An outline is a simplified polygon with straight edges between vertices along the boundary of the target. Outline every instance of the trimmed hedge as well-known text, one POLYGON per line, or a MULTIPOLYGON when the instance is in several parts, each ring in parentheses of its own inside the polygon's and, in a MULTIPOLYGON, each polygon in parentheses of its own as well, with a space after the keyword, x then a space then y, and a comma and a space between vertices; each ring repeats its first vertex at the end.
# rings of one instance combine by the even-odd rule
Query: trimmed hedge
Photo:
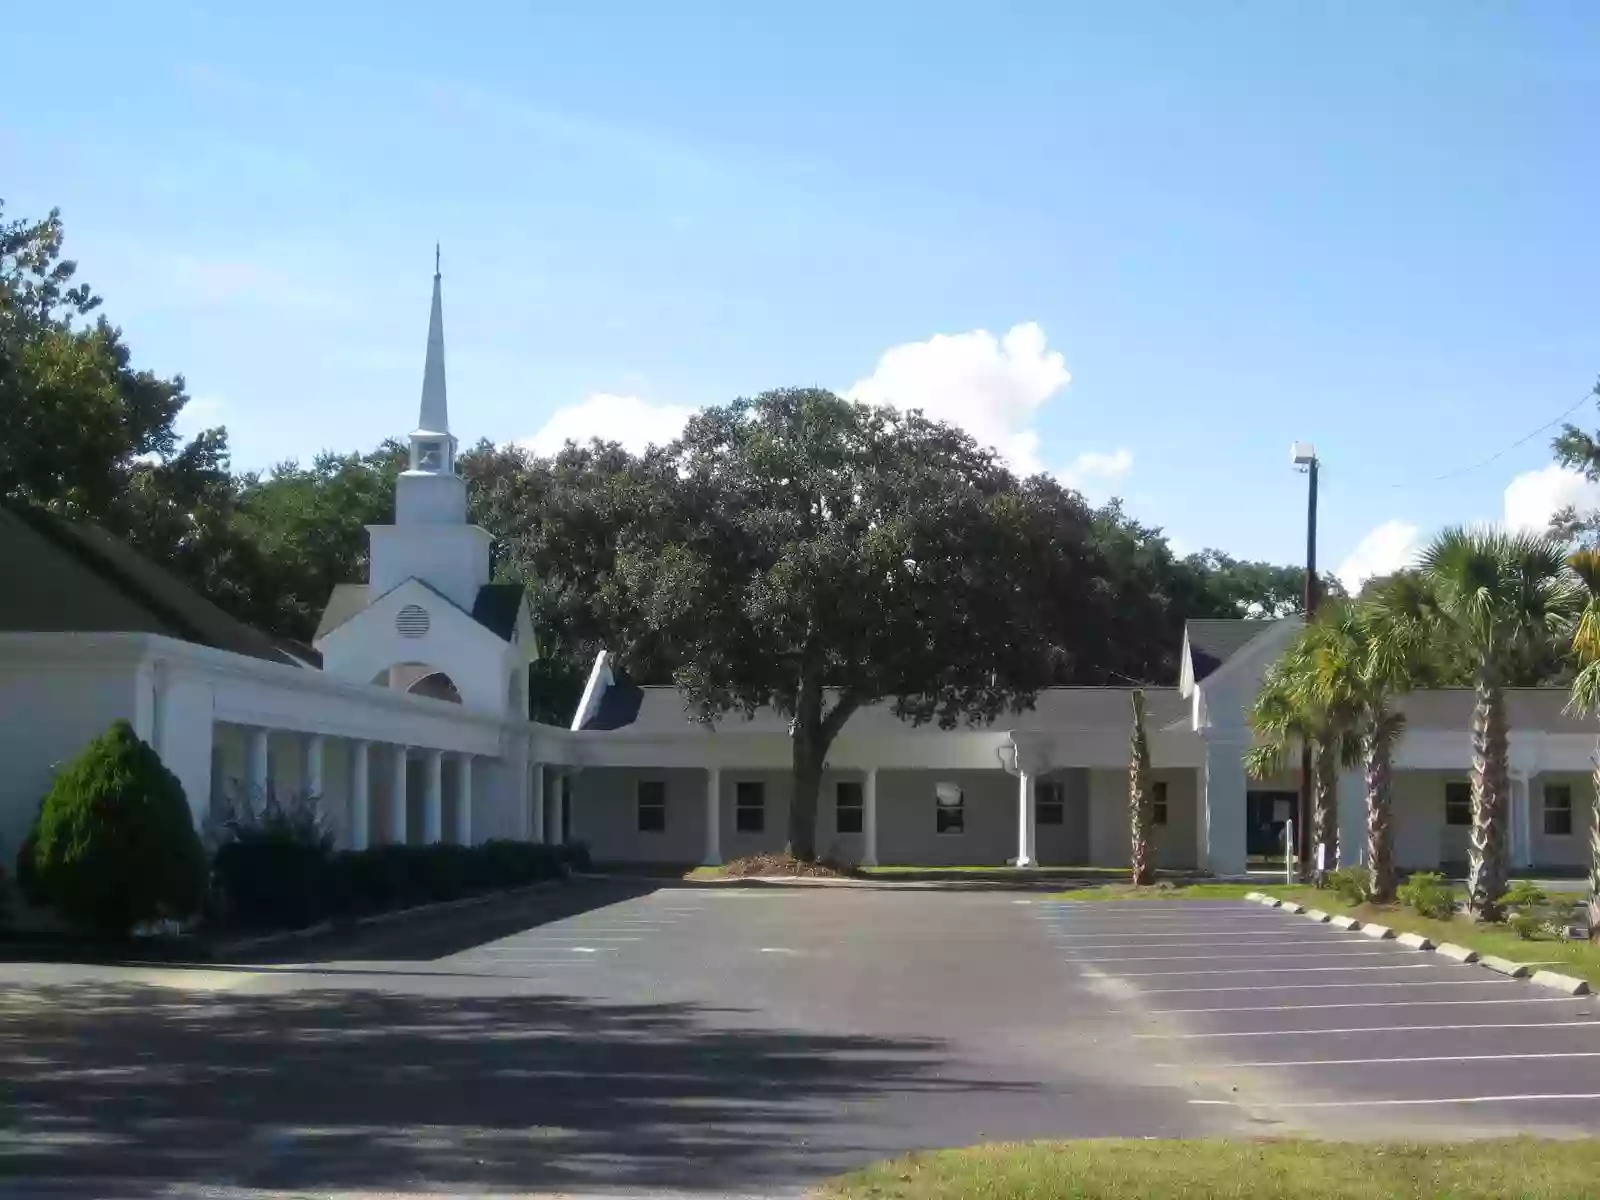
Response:
POLYGON ((588 866, 588 850, 583 845, 553 846, 495 839, 472 847, 444 844, 422 845, 384 845, 361 851, 330 851, 322 844, 254 833, 228 842, 218 850, 213 867, 214 917, 225 926, 249 929, 300 928, 322 920, 363 915, 443 901, 559 878, 588 866))
POLYGON ((136 924, 158 918, 184 918, 200 910, 206 895, 206 858, 181 783, 126 721, 117 721, 57 775, 21 848, 18 865, 19 883, 29 898, 46 904, 68 919, 103 934, 124 935, 136 924))

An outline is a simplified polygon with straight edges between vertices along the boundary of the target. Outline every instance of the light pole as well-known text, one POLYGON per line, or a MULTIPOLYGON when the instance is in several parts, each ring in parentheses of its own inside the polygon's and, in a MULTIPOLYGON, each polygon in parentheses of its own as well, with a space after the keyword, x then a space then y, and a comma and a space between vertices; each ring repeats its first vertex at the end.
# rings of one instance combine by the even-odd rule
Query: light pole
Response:
MULTIPOLYGON (((1319 461, 1313 445, 1297 442, 1291 446, 1291 460, 1294 467, 1308 474, 1307 534, 1306 539, 1306 569, 1303 600, 1304 615, 1308 623, 1314 616, 1318 605, 1319 593, 1316 564, 1318 483, 1319 461)), ((1303 878, 1311 862, 1313 844, 1312 815, 1313 759, 1310 743, 1302 741, 1301 780, 1297 826, 1297 850, 1303 878)))

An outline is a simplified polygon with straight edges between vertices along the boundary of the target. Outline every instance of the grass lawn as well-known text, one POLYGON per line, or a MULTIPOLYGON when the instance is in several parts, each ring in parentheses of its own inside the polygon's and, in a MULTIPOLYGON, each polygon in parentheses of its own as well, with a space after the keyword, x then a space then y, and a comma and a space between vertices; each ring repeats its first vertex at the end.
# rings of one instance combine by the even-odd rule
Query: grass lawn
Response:
POLYGON ((1261 884, 1200 883, 1189 885, 1137 889, 1119 884, 1065 891, 1051 895, 1051 899, 1085 901, 1140 899, 1238 899, 1253 891, 1295 901, 1334 914, 1349 914, 1359 919, 1387 925, 1398 932, 1418 932, 1436 943, 1449 941, 1478 951, 1525 963, 1546 965, 1549 969, 1578 976, 1600 991, 1600 950, 1589 943, 1549 939, 1523 940, 1505 925, 1482 925, 1460 916, 1447 921, 1422 917, 1409 908, 1348 904, 1331 891, 1304 886, 1261 884))
POLYGON ((1207 1197, 1258 1200, 1368 1200, 1395 1198, 1449 1197, 1458 1200, 1592 1196, 1600 1166, 1600 1141, 1556 1141, 1525 1138, 1448 1144, 1337 1143, 1300 1140, 1248 1141, 1097 1140, 988 1146, 913 1154, 829 1181, 816 1194, 835 1200, 1020 1200, 1207 1197))

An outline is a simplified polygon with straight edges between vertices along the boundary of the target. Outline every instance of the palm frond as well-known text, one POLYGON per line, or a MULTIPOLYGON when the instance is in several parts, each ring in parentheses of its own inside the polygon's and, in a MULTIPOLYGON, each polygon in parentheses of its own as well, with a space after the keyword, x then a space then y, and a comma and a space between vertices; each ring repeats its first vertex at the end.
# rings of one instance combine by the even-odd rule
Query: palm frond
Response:
POLYGON ((1600 661, 1591 661, 1578 672, 1571 685, 1571 693, 1566 708, 1569 713, 1582 716, 1600 715, 1600 661))

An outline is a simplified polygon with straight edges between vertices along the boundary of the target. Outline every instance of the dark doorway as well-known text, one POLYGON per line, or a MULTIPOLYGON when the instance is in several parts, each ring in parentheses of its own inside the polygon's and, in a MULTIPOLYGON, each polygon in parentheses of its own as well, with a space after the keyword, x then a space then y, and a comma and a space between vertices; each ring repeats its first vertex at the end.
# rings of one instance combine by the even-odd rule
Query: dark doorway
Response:
POLYGON ((1251 791, 1247 793, 1247 853, 1251 860, 1263 863, 1283 863, 1283 837, 1285 822, 1292 816, 1298 793, 1291 790, 1251 791))

